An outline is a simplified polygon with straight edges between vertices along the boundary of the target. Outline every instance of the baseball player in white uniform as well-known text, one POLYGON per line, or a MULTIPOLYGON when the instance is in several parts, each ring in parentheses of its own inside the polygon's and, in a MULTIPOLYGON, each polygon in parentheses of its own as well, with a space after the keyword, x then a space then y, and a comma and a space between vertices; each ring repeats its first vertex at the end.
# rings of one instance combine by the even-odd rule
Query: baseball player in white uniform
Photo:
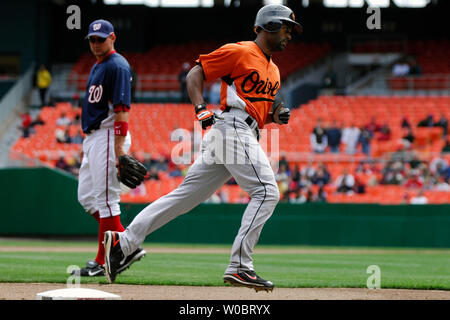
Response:
MULTIPOLYGON (((90 24, 87 39, 89 39, 90 48, 97 60, 90 72, 86 89, 86 95, 82 108, 82 128, 86 136, 83 142, 83 158, 79 172, 78 199, 80 203, 87 212, 94 217, 99 224, 98 249, 96 258, 87 262, 86 267, 81 269, 81 276, 104 276, 104 249, 103 242, 104 232, 108 230, 120 231, 124 230, 120 220, 120 183, 117 176, 116 159, 126 154, 131 146, 131 138, 128 129, 128 120, 130 108, 131 78, 130 67, 126 59, 114 50, 114 43, 116 38, 112 24, 105 20, 96 20, 90 24)), ((121 272, 145 255, 145 250, 137 247, 121 265, 121 272)))

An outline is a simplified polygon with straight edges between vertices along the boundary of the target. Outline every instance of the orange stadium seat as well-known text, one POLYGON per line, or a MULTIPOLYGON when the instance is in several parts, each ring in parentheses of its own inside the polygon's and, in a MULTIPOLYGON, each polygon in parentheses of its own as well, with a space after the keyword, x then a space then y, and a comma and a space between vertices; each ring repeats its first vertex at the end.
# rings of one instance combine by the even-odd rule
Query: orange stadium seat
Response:
MULTIPOLYGON (((179 91, 178 75, 184 62, 188 62, 193 65, 199 54, 208 53, 218 48, 225 43, 222 41, 196 42, 173 45, 158 45, 144 53, 123 53, 137 74, 137 89, 145 91, 179 91), (150 60, 152 63, 145 63, 150 60)), ((281 77, 284 78, 317 60, 321 58, 331 50, 331 46, 326 43, 322 44, 316 43, 293 42, 289 47, 274 58, 279 66, 281 71, 281 77), (302 52, 302 56, 298 58, 298 52, 302 52)), ((95 61, 92 55, 86 53, 81 56, 72 68, 69 80, 69 84, 76 83, 78 90, 85 90, 87 78, 91 68, 95 61)))
MULTIPOLYGON (((285 152, 291 165, 298 164, 303 168, 311 161, 316 168, 319 163, 325 163, 334 182, 346 167, 352 173, 360 162, 369 158, 359 152, 355 155, 337 154, 312 154, 309 139, 310 134, 317 118, 316 110, 321 110, 319 113, 325 123, 329 124, 336 119, 350 123, 358 119, 361 125, 368 123, 373 116, 377 122, 387 121, 391 127, 392 139, 386 142, 372 141, 372 157, 384 159, 399 148, 398 141, 403 133, 400 127, 402 117, 406 115, 414 128, 416 139, 415 145, 425 157, 438 154, 444 145, 441 128, 416 128, 417 123, 429 114, 433 114, 438 117, 443 114, 450 118, 450 98, 445 96, 395 97, 384 96, 378 97, 359 97, 321 96, 292 111, 292 121, 286 126, 280 127, 279 136, 283 138, 279 147, 279 153, 285 152)), ((173 147, 180 142, 170 140, 172 131, 177 128, 185 129, 189 132, 193 130, 196 121, 189 104, 158 103, 160 104, 134 104, 130 118, 130 129, 133 141, 130 151, 142 158, 146 152, 154 158, 165 154, 170 156, 173 147)), ((75 109, 68 103, 59 103, 54 107, 43 107, 39 116, 45 121, 45 125, 35 127, 35 133, 28 138, 19 138, 11 149, 15 158, 21 155, 26 158, 39 160, 52 166, 63 151, 66 158, 78 155, 82 149, 80 144, 60 144, 55 141, 56 120, 64 111, 71 120, 81 110, 75 109)), ((365 195, 348 196, 335 193, 335 186, 325 186, 330 202, 385 203, 401 203, 405 194, 404 188, 387 186, 367 186, 365 195)), ((173 190, 182 182, 183 178, 173 178, 166 172, 160 172, 159 181, 150 180, 145 183, 145 193, 133 193, 124 195, 125 201, 139 201, 150 202, 173 190)), ((223 191, 227 192, 231 201, 238 201, 242 190, 237 186, 224 186, 223 191)), ((375 178, 379 181, 380 173, 357 175, 363 183, 369 184, 375 178)), ((440 193, 430 193, 430 201, 436 203, 448 198, 436 196, 440 193)), ((79 125, 70 125, 69 130, 70 135, 77 134, 79 125)), ((450 155, 443 155, 449 162, 450 155)), ((268 128, 278 128, 271 124, 268 128)), ((267 146, 271 146, 269 139, 267 146)))

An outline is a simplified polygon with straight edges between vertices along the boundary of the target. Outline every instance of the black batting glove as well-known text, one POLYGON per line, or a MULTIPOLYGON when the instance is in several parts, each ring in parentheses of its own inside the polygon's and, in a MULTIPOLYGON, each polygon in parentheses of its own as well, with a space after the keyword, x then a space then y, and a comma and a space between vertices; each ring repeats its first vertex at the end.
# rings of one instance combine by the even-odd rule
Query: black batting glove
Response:
POLYGON ((289 109, 285 107, 279 110, 278 117, 279 121, 283 124, 288 124, 290 117, 290 109, 289 109))
POLYGON ((200 121, 203 130, 205 130, 209 127, 213 125, 215 122, 215 117, 214 113, 206 109, 206 103, 203 103, 196 106, 195 107, 195 111, 197 119, 200 121))

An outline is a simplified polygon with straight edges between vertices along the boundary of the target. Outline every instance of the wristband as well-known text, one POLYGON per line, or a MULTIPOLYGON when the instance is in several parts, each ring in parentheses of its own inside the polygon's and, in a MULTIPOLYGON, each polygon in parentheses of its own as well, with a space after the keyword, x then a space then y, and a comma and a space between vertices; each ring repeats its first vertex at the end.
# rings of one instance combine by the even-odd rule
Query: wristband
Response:
POLYGON ((206 110, 207 103, 206 105, 205 101, 204 103, 196 105, 195 108, 195 113, 197 114, 201 111, 206 110))
POLYGON ((114 122, 114 134, 117 136, 126 136, 128 131, 128 122, 122 121, 118 121, 114 122))

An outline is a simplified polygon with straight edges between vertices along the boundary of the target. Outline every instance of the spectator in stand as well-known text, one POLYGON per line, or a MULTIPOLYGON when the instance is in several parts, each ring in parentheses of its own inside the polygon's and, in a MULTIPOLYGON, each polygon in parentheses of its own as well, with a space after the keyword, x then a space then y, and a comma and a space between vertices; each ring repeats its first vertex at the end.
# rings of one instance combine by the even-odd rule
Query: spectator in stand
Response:
POLYGON ((442 175, 443 173, 449 165, 448 161, 442 157, 441 156, 437 156, 431 160, 429 165, 429 169, 432 174, 442 175))
POLYGON ((70 143, 68 144, 72 143, 72 139, 70 135, 70 132, 68 128, 66 128, 65 132, 64 130, 65 143, 70 143))
POLYGON ((77 126, 81 125, 81 117, 80 113, 76 113, 74 118, 71 123, 71 125, 77 125, 77 126))
POLYGON ((330 64, 326 72, 323 77, 322 84, 322 88, 325 89, 324 94, 326 94, 331 95, 335 93, 335 89, 337 88, 337 74, 334 70, 331 64, 330 64))
POLYGON ((307 178, 308 180, 312 180, 312 178, 314 175, 316 170, 315 169, 312 163, 312 161, 309 161, 306 167, 302 168, 301 171, 301 176, 307 178))
POLYGON ((299 166, 297 163, 294 167, 293 171, 291 173, 291 180, 296 183, 298 183, 300 181, 301 175, 300 171, 299 166))
POLYGON ((362 153, 363 153, 368 156, 370 156, 370 143, 373 137, 373 132, 367 129, 367 127, 362 127, 358 139, 358 144, 361 144, 362 153))
POLYGON ((420 159, 418 155, 419 154, 414 153, 411 160, 409 162, 410 168, 413 169, 418 169, 423 162, 420 159))
POLYGON ((306 189, 305 190, 310 188, 312 184, 310 178, 309 180, 306 176, 302 175, 299 182, 298 183, 298 188, 302 189, 306 189))
POLYGON ((420 121, 419 122, 417 126, 420 127, 433 127, 435 123, 433 119, 433 115, 431 114, 429 114, 426 118, 420 121))
POLYGON ((307 188, 305 198, 306 196, 306 202, 315 202, 315 200, 316 200, 314 195, 311 189, 312 188, 307 188))
POLYGON ((355 173, 360 174, 368 174, 370 173, 370 169, 368 169, 365 162, 363 161, 360 161, 355 169, 355 173))
POLYGON ((63 112, 59 118, 57 119, 56 124, 58 126, 67 126, 71 124, 71 120, 65 115, 67 114, 63 112))
POLYGON ((31 116, 29 112, 26 112, 20 115, 21 119, 21 129, 23 133, 23 138, 27 138, 30 136, 31 132, 31 126, 32 120, 31 116))
POLYGON ((424 180, 420 175, 418 170, 412 170, 408 173, 408 177, 405 183, 404 182, 404 187, 409 188, 422 188, 424 185, 424 180))
POLYGON ((182 172, 179 166, 175 165, 175 167, 169 172, 169 176, 174 177, 180 177, 182 176, 182 172))
POLYGON ((313 184, 321 186, 325 185, 329 183, 331 179, 331 175, 330 174, 326 168, 326 166, 320 163, 311 180, 311 181, 313 184))
POLYGON ((222 200, 219 194, 219 190, 218 189, 215 193, 210 196, 210 198, 209 198, 202 203, 216 204, 220 204, 222 201, 222 200))
POLYGON ((417 195, 411 198, 410 200, 410 204, 426 204, 428 203, 428 199, 427 198, 424 194, 424 192, 425 191, 421 190, 419 191, 418 191, 417 195))
POLYGON ((328 195, 324 189, 323 185, 322 187, 321 185, 318 191, 316 201, 319 202, 327 202, 328 195))
POLYGON ((446 143, 442 149, 441 152, 444 153, 450 153, 450 139, 449 137, 446 141, 446 143))
POLYGON ((164 156, 160 156, 157 160, 155 164, 154 163, 154 168, 157 172, 162 171, 167 171, 168 169, 168 162, 167 160, 164 156))
POLYGON ((58 160, 55 164, 55 167, 65 171, 69 171, 70 168, 68 164, 65 159, 65 156, 62 154, 61 154, 58 160))
POLYGON ((411 125, 407 117, 405 115, 402 119, 401 126, 401 128, 409 128, 410 130, 411 126, 411 125))
POLYGON ((442 127, 443 129, 443 138, 445 139, 448 133, 448 120, 446 118, 445 114, 442 113, 441 116, 441 118, 436 122, 434 124, 435 127, 442 127))
POLYGON ((77 177, 78 177, 79 173, 79 169, 81 165, 79 154, 75 156, 68 159, 67 164, 69 165, 70 169, 69 169, 71 173, 77 177))
POLYGON ((46 105, 47 105, 47 101, 46 99, 47 93, 52 81, 52 78, 50 73, 45 66, 46 65, 41 65, 37 73, 37 76, 36 83, 38 87, 40 95, 41 103, 41 108, 46 105))
POLYGON ((449 178, 446 180, 444 176, 440 176, 438 182, 435 187, 435 190, 438 191, 445 191, 449 192, 450 190, 450 178, 449 178))
POLYGON ((353 175, 349 173, 347 169, 345 168, 340 176, 336 179, 335 184, 337 188, 337 192, 349 194, 353 194, 353 190, 355 183, 355 179, 353 175))
POLYGON ((410 202, 410 196, 408 192, 405 192, 402 197, 401 204, 409 204, 410 202))
POLYGON ((324 75, 323 80, 323 87, 326 88, 336 88, 337 86, 337 74, 334 70, 331 64, 328 67, 327 71, 324 75))
POLYGON ((413 145, 415 138, 411 128, 409 126, 406 130, 408 131, 404 134, 400 140, 400 142, 403 146, 404 148, 408 149, 413 145))
POLYGON ((422 70, 421 66, 420 66, 415 58, 411 57, 410 56, 409 63, 410 69, 409 73, 410 75, 419 76, 422 74, 422 70))
POLYGON ((42 119, 40 114, 38 114, 36 118, 31 122, 30 126, 33 127, 39 125, 44 125, 45 123, 46 122, 42 119))
POLYGON ((377 141, 389 141, 391 138, 391 130, 388 123, 386 121, 382 126, 379 133, 377 141))
POLYGON ((220 97, 221 81, 222 80, 218 79, 211 85, 209 92, 209 103, 219 105, 220 103, 220 97))
POLYGON ((381 125, 376 122, 376 118, 375 117, 371 117, 371 121, 365 126, 365 128, 373 133, 378 132, 381 130, 381 125))
POLYGON ((381 184, 398 185, 402 184, 404 180, 404 165, 399 161, 393 162, 391 161, 390 160, 382 171, 382 177, 380 182, 381 184))
POLYGON ((56 141, 59 143, 70 143, 71 139, 68 130, 64 130, 60 128, 57 128, 55 131, 56 141))
POLYGON ((150 167, 147 172, 147 175, 145 176, 145 180, 159 180, 159 176, 157 171, 156 171, 154 167, 150 167))
POLYGON ((280 193, 282 199, 286 197, 289 189, 289 177, 288 166, 284 163, 279 169, 276 175, 276 179, 280 193))
POLYGON ((438 179, 437 175, 431 173, 431 172, 426 164, 424 162, 419 168, 419 175, 423 182, 423 189, 430 190, 434 188, 434 185, 438 183, 438 179))
POLYGON ((408 76, 410 72, 410 67, 406 60, 405 59, 401 59, 401 60, 394 64, 392 71, 392 75, 395 77, 399 77, 408 76))
POLYGON ((281 153, 280 159, 278 164, 278 168, 282 167, 284 165, 288 167, 289 169, 289 163, 286 158, 286 155, 283 153, 281 153))
POLYGON ((332 153, 339 153, 340 146, 341 142, 341 135, 342 137, 341 129, 337 124, 336 120, 332 120, 332 125, 325 130, 326 132, 327 140, 329 148, 332 153))
POLYGON ((77 133, 73 138, 72 136, 71 143, 77 144, 81 144, 83 141, 82 131, 80 130, 79 129, 77 133))
POLYGON ((292 193, 295 195, 291 198, 290 196, 288 202, 290 203, 297 204, 301 204, 306 202, 307 201, 306 197, 301 191, 301 189, 298 189, 292 193))
POLYGON ((146 168, 148 172, 153 166, 156 162, 151 156, 149 153, 144 153, 144 158, 142 163, 146 168))
POLYGON ((182 71, 179 73, 178 78, 180 85, 180 96, 181 94, 180 102, 183 103, 189 103, 190 100, 188 95, 186 83, 186 78, 188 73, 190 69, 190 65, 188 62, 184 62, 182 66, 182 71))
POLYGON ((355 178, 355 182, 354 186, 353 191, 358 194, 365 194, 366 192, 366 187, 365 183, 360 180, 360 178, 356 177, 355 178))
POLYGON ((354 123, 352 123, 350 127, 345 127, 343 130, 342 137, 342 141, 346 146, 345 150, 346 154, 350 154, 351 155, 356 153, 356 147, 357 145, 360 132, 360 129, 356 127, 354 123))
POLYGON ((324 153, 328 145, 328 140, 325 129, 322 123, 322 119, 319 118, 317 124, 310 135, 310 141, 312 149, 314 153, 324 153))

